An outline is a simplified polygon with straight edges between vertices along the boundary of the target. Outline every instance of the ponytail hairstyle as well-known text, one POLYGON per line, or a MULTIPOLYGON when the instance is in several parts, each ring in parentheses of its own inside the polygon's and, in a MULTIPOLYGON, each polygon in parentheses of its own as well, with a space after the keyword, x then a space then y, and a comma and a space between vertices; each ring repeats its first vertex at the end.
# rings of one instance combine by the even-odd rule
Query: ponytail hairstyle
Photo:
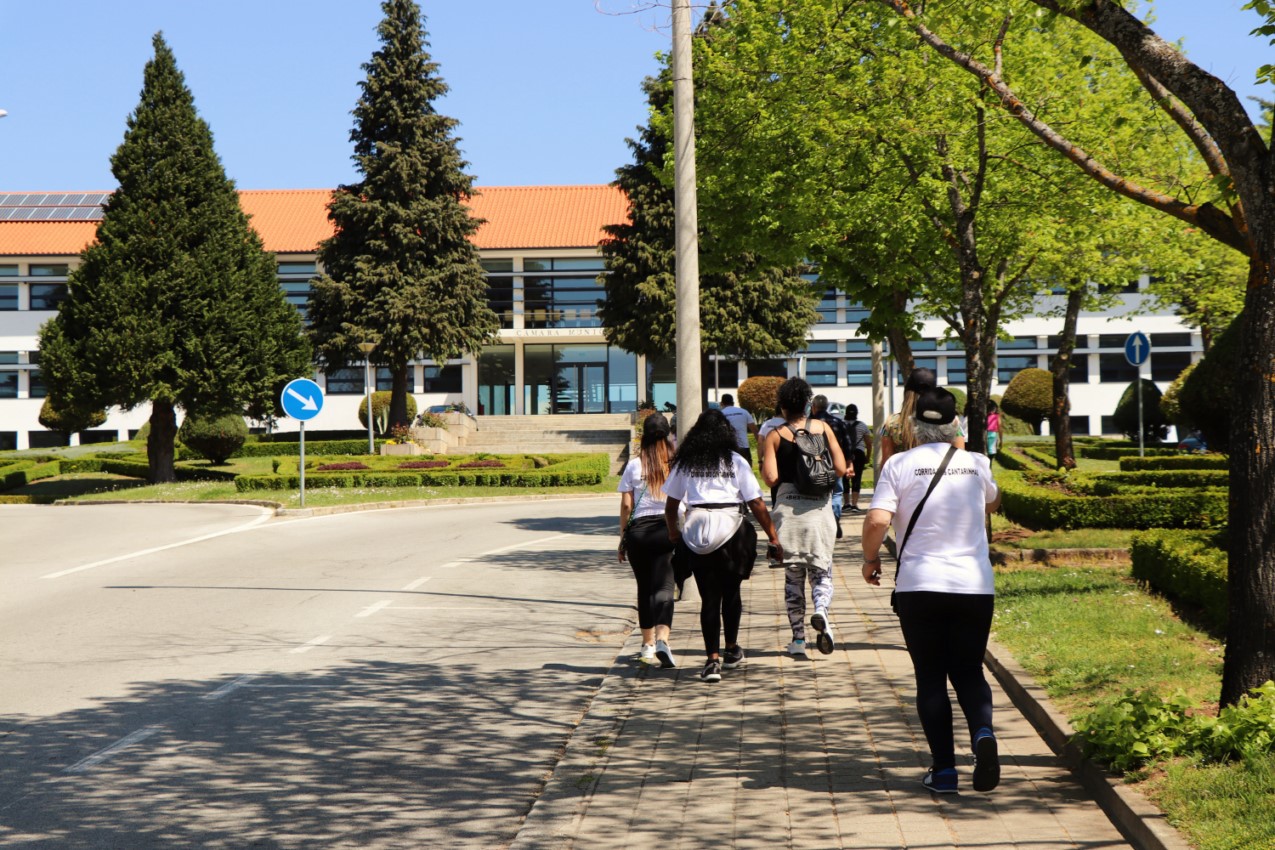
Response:
POLYGON ((644 421, 639 453, 642 469, 643 478, 652 497, 658 499, 664 498, 663 485, 666 480, 674 451, 670 425, 664 414, 656 412, 648 415, 644 421))
POLYGON ((914 368, 905 385, 905 396, 899 412, 898 440, 895 451, 907 451, 920 444, 917 437, 914 418, 917 399, 921 392, 937 387, 937 379, 933 370, 926 368, 914 368))

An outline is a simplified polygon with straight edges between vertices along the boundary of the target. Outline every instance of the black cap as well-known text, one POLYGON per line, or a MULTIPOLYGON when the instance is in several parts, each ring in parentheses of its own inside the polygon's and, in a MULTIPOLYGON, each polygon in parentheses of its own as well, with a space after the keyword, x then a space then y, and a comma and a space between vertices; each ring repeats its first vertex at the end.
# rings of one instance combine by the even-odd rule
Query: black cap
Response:
POLYGON ((951 392, 942 388, 929 388, 920 393, 915 405, 915 418, 920 422, 938 425, 944 425, 952 422, 956 417, 956 398, 951 392))
POLYGON ((927 389, 931 389, 937 387, 937 380, 935 372, 930 369, 921 367, 913 369, 905 385, 905 391, 920 393, 927 389))
POLYGON ((643 422, 643 441, 666 438, 671 432, 669 421, 662 413, 655 412, 648 415, 643 422))

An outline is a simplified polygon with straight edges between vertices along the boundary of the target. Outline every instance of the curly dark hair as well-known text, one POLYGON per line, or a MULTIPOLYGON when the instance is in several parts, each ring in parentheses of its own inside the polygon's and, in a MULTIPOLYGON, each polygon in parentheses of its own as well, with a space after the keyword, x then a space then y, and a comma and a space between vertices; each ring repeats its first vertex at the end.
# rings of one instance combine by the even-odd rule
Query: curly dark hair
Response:
POLYGON ((794 377, 786 380, 779 388, 777 392, 777 402, 780 409, 789 418, 805 413, 807 404, 812 400, 812 390, 810 386, 803 378, 794 377))
POLYGON ((718 409, 710 409, 703 412, 678 446, 671 468, 691 477, 712 477, 731 470, 733 464, 732 457, 736 444, 735 432, 726 417, 718 409))

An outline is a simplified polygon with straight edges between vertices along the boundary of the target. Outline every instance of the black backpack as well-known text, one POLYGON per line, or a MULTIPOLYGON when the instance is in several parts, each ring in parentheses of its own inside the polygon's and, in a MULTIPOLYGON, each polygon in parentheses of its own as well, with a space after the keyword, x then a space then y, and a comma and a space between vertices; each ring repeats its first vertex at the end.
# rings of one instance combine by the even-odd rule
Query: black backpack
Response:
POLYGON ((798 451, 798 461, 796 465, 796 479, 793 483, 803 496, 822 497, 829 495, 834 489, 837 478, 832 457, 828 445, 826 432, 819 434, 813 434, 805 427, 794 429, 788 424, 789 430, 793 438, 792 442, 798 451))

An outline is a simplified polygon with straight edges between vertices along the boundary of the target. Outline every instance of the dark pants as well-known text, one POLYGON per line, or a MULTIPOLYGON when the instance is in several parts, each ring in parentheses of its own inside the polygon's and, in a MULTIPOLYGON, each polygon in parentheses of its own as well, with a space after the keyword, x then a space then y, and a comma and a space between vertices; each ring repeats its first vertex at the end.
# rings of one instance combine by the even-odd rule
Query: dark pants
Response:
POLYGON ((640 629, 648 629, 658 625, 671 626, 674 612, 674 575, 671 561, 674 545, 670 540, 664 515, 636 520, 626 533, 628 559, 637 583, 637 606, 640 629))
POLYGON ((721 633, 724 624, 726 646, 737 645, 739 629, 742 617, 742 600, 740 591, 743 578, 732 570, 730 561, 721 548, 705 555, 689 552, 690 563, 701 599, 700 622, 706 654, 710 656, 719 653, 721 633))
POLYGON ((927 592, 902 592, 896 594, 898 615, 908 651, 914 666, 917 691, 917 709, 936 769, 956 767, 952 708, 946 681, 951 681, 966 720, 971 739, 979 729, 992 727, 992 696, 982 668, 994 607, 994 596, 927 592))
POLYGON ((740 447, 736 446, 733 451, 743 457, 749 464, 751 467, 752 461, 751 448, 748 446, 740 447))
POLYGON ((850 459, 853 465, 853 475, 851 481, 850 490, 851 494, 858 494, 860 491, 867 460, 867 456, 865 451, 860 449, 852 450, 852 456, 850 459))

